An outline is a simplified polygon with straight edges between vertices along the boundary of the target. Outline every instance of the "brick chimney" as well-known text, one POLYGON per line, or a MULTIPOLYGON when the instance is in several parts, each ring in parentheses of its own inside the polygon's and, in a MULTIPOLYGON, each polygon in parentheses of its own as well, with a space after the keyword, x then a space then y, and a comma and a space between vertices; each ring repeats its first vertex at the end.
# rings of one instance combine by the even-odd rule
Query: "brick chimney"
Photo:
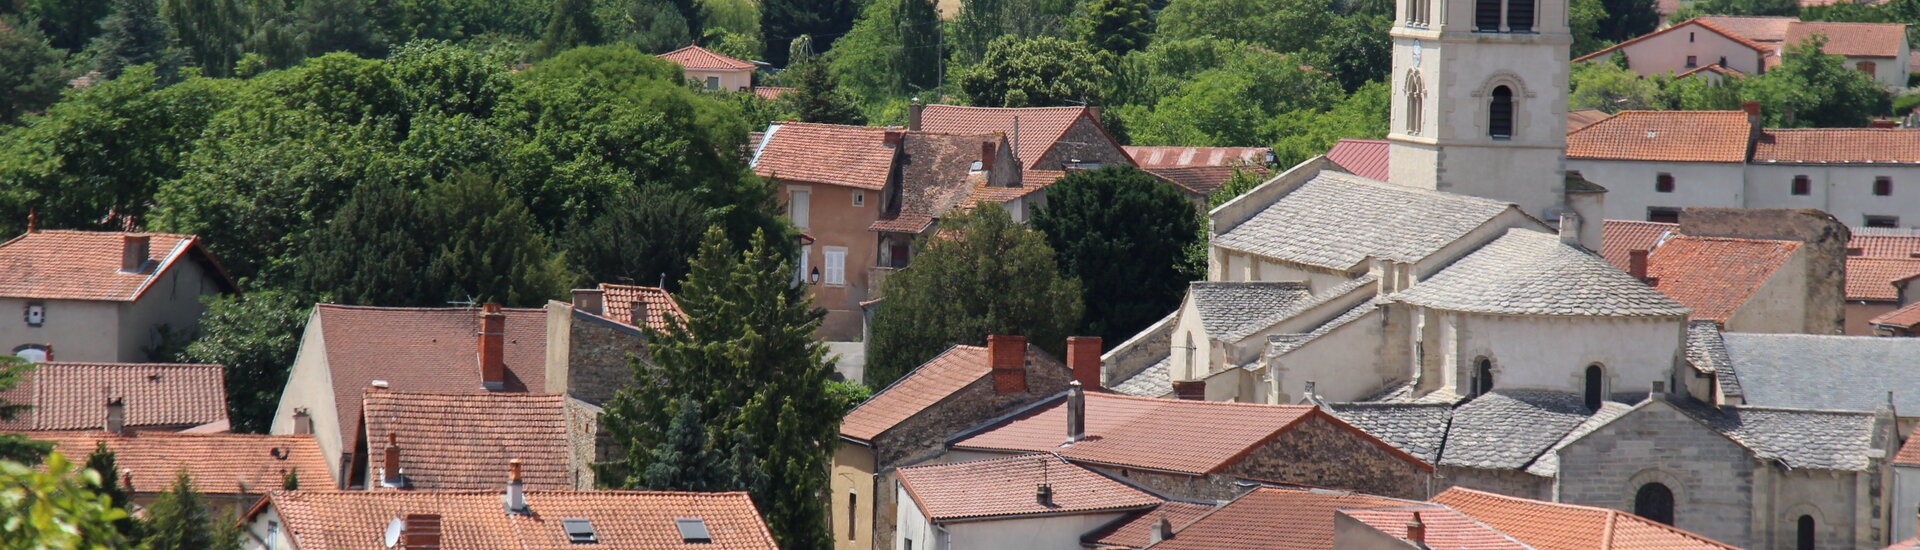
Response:
POLYGON ((1077 443, 1085 438, 1085 421, 1086 409, 1084 393, 1080 381, 1069 382, 1067 393, 1067 403, 1068 411, 1066 444, 1077 443))
POLYGON ((992 381, 995 393, 1023 393, 1027 391, 1025 360, 1025 336, 1009 335, 988 335, 989 364, 991 369, 992 381))
POLYGON ((596 289, 572 289, 572 304, 575 310, 596 315, 604 315, 604 290, 596 289))
POLYGON ((1425 548, 1425 526, 1420 517, 1419 511, 1414 512, 1411 520, 1406 524, 1407 540, 1418 547, 1425 548))
POLYGON ((295 410, 293 417, 293 426, 294 434, 301 435, 312 434, 312 418, 309 412, 306 408, 300 408, 295 410))
POLYGON ((442 536, 441 525, 441 516, 436 514, 410 514, 405 516, 398 547, 410 550, 436 550, 440 548, 442 536))
POLYGON ((1741 104, 1741 108, 1748 116, 1750 120, 1755 121, 1761 116, 1761 103, 1757 101, 1746 101, 1741 104))
POLYGON ((1205 392, 1206 382, 1202 380, 1195 381, 1173 382, 1175 397, 1184 400, 1205 400, 1205 392))
POLYGON ((1088 390, 1099 391, 1102 387, 1102 373, 1101 350, 1103 343, 1101 337, 1068 337, 1067 342, 1067 362, 1072 371, 1072 379, 1088 390))
POLYGON ((887 146, 896 147, 900 146, 904 137, 904 132, 889 130, 883 132, 883 144, 887 146))
POLYGON ((908 130, 913 131, 919 131, 922 127, 922 118, 925 105, 920 103, 917 99, 909 105, 908 130))
POLYGON ((150 236, 142 234, 128 234, 123 236, 123 255, 121 271, 129 273, 135 273, 140 272, 148 260, 149 252, 150 236))
POLYGON ((1897 121, 1890 119, 1877 119, 1870 121, 1870 127, 1878 129, 1888 129, 1895 128, 1897 121))
POLYGON ((630 325, 637 327, 642 327, 646 326, 647 312, 647 306, 644 301, 634 300, 629 305, 629 315, 627 320, 630 325))
POLYGON ((1639 249, 1629 251, 1628 274, 1637 280, 1645 282, 1648 281, 1649 257, 1650 251, 1639 249))
POLYGON ((498 303, 485 303, 478 317, 477 344, 477 356, 484 390, 505 390, 504 349, 505 316, 498 303))
POLYGON ((124 434, 126 422, 126 408, 123 398, 112 398, 106 402, 106 411, 105 430, 116 435, 124 434))
POLYGON ((994 165, 994 160, 997 150, 997 141, 990 140, 981 142, 981 155, 980 164, 982 172, 992 172, 994 165))
POLYGON ((382 477, 380 484, 385 487, 400 487, 404 485, 404 480, 400 468, 400 448, 397 444, 397 437, 394 432, 388 431, 387 443, 384 449, 382 477))
POLYGON ((524 485, 522 479, 522 461, 518 458, 509 460, 509 478, 505 498, 506 511, 511 514, 530 514, 524 492, 524 485))

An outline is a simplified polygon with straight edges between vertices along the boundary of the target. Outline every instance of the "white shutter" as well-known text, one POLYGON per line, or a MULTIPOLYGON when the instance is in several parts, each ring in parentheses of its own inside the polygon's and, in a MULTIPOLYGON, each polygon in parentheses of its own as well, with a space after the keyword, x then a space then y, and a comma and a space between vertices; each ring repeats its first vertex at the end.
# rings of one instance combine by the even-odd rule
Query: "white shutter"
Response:
POLYGON ((810 192, 796 190, 790 192, 789 216, 796 227, 803 230, 809 228, 810 192))
POLYGON ((845 267, 846 247, 825 247, 823 251, 824 255, 824 283, 831 285, 845 285, 845 267))
POLYGON ((807 278, 809 266, 809 258, 811 250, 811 245, 802 245, 799 255, 797 265, 797 270, 795 276, 795 280, 797 284, 809 284, 807 278))

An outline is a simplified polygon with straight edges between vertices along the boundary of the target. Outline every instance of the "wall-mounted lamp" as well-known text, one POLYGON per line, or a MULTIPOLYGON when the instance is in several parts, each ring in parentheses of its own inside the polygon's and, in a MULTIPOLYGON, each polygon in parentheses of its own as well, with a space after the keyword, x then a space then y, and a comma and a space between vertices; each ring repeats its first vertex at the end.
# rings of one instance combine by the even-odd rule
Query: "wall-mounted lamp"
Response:
POLYGON ((822 275, 818 267, 812 267, 808 276, 808 284, 818 284, 822 275))

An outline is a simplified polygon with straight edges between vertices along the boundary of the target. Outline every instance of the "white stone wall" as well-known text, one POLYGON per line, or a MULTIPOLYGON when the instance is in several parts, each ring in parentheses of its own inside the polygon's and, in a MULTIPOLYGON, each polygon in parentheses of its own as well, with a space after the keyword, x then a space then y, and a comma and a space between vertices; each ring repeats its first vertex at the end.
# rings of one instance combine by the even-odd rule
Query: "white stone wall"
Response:
POLYGON ((1771 165, 1759 164, 1746 167, 1744 171, 1749 198, 1747 208, 1813 208, 1828 212, 1849 226, 1858 227, 1865 225, 1865 215, 1897 216, 1901 227, 1920 227, 1920 164, 1836 165, 1771 165), (1807 175, 1810 179, 1810 195, 1791 196, 1791 182, 1796 175, 1807 175), (1873 195, 1872 190, 1874 179, 1881 176, 1890 177, 1892 182, 1891 194, 1886 196, 1873 195))
POLYGON ((1684 208, 1689 207, 1747 207, 1743 181, 1744 164, 1735 163, 1691 163, 1586 159, 1568 158, 1567 169, 1580 171, 1583 177, 1607 189, 1604 208, 1607 219, 1645 221, 1650 207, 1684 208), (1661 172, 1673 175, 1675 184, 1672 192, 1663 193, 1656 190, 1656 179, 1661 172))
POLYGON ((1920 514, 1914 514, 1915 509, 1920 508, 1920 466, 1901 466, 1897 465, 1892 468, 1893 474, 1893 492, 1889 509, 1893 511, 1891 540, 1898 541, 1916 537, 1916 525, 1920 520, 1920 514))
MULTIPOLYGON (((0 338, 0 354, 11 354, 20 346, 34 344, 52 347, 54 361, 108 362, 120 361, 120 304, 113 302, 59 300, 35 300, 12 298, 0 298, 0 338), (29 304, 45 305, 45 321, 39 328, 26 324, 25 309, 29 304)), ((145 360, 143 355, 129 360, 145 360)))
MULTIPOLYGON (((1081 536, 1122 516, 1118 513, 1101 513, 1042 517, 1022 519, 950 523, 946 527, 952 542, 950 549, 1020 549, 1043 550, 1082 550, 1081 536)), ((913 550, 937 550, 930 546, 923 547, 917 542, 913 550)))
POLYGON ((1683 349, 1684 318, 1634 318, 1511 316, 1472 314, 1427 310, 1429 323, 1438 323, 1438 330, 1431 330, 1424 351, 1431 356, 1437 354, 1447 370, 1448 385, 1463 395, 1471 394, 1469 385, 1475 360, 1483 356, 1492 361, 1495 389, 1543 389, 1583 392, 1585 369, 1595 363, 1602 365, 1608 393, 1645 393, 1654 381, 1668 381, 1683 349))
POLYGON ((1806 330, 1808 291, 1808 264, 1811 253, 1803 247, 1795 253, 1743 302, 1726 323, 1726 330, 1730 332, 1755 333, 1800 333, 1806 330))
POLYGON ((307 409, 311 417, 313 434, 334 480, 338 485, 344 479, 340 457, 346 450, 341 439, 341 420, 334 400, 335 390, 327 363, 321 318, 317 307, 310 316, 285 388, 269 429, 270 434, 294 434, 293 416, 296 410, 307 409))
POLYGON ((181 256, 168 271, 158 277, 139 301, 121 304, 118 357, 120 361, 142 362, 150 360, 147 350, 161 342, 157 327, 165 324, 181 339, 195 331, 205 308, 200 302, 200 297, 220 293, 221 287, 200 263, 187 259, 184 243, 179 250, 172 252, 181 256))
POLYGON ((1727 67, 1749 74, 1759 74, 1762 69, 1758 52, 1728 37, 1695 24, 1688 24, 1641 40, 1608 54, 1595 57, 1587 62, 1611 62, 1612 57, 1623 51, 1629 60, 1629 68, 1643 77, 1669 73, 1676 74, 1717 63, 1724 57, 1727 67), (1690 68, 1686 62, 1689 56, 1695 57, 1696 64, 1690 68))
POLYGON ((1336 402, 1361 400, 1376 393, 1396 379, 1406 379, 1405 373, 1391 372, 1377 351, 1384 343, 1382 312, 1375 310, 1336 329, 1284 355, 1267 360, 1261 383, 1266 403, 1293 404, 1304 398, 1305 384, 1309 381, 1315 382, 1315 393, 1327 400, 1336 402))
POLYGON ((947 537, 927 518, 923 515, 903 485, 896 484, 896 529, 892 548, 899 550, 934 550, 950 548, 947 537))

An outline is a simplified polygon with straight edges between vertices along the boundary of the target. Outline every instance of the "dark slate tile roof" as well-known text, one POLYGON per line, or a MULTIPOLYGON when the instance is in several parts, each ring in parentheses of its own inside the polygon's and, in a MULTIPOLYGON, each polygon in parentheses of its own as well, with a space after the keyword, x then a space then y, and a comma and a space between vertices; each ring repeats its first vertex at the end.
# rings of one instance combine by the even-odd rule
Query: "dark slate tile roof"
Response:
POLYGON ((1165 397, 1173 392, 1170 375, 1170 368, 1171 356, 1167 356, 1131 377, 1112 385, 1110 389, 1117 393, 1142 397, 1165 397))
POLYGON ((1539 457, 1526 471, 1536 475, 1551 477, 1557 473, 1558 463, 1558 450, 1596 430, 1632 410, 1631 406, 1615 402, 1603 402, 1600 408, 1563 437, 1539 457))
POLYGON ((1305 283, 1289 282, 1192 282, 1190 286, 1190 293, 1201 317, 1202 325, 1209 337, 1235 343, 1254 332, 1273 326, 1268 320, 1277 321, 1311 305, 1313 296, 1305 283))
POLYGON ((1389 297, 1393 300, 1437 309, 1492 314, 1625 317, 1655 317, 1686 316, 1687 308, 1589 253, 1561 242, 1557 235, 1523 229, 1511 229, 1503 236, 1413 286, 1389 297))
POLYGON ((1493 469, 1523 469, 1591 416, 1581 396, 1563 392, 1532 390, 1496 390, 1460 405, 1454 412, 1439 465, 1493 469))
POLYGON ((1739 379, 1728 357, 1725 342, 1722 336, 1722 328, 1718 322, 1701 320, 1689 322, 1686 352, 1688 363, 1700 372, 1714 374, 1719 382, 1722 393, 1729 397, 1739 397, 1743 395, 1739 379))
POLYGON ((1213 244, 1227 249, 1309 265, 1345 271, 1372 256, 1406 263, 1422 260, 1513 207, 1508 203, 1461 195, 1394 185, 1348 174, 1324 171, 1293 189, 1256 214, 1213 238, 1213 244))
POLYGON ((1732 370, 1736 372, 1746 405, 1781 408, 1870 411, 1887 402, 1890 391, 1897 411, 1920 411, 1920 365, 1920 339, 1821 335, 1724 333, 1725 348, 1732 370))
POLYGON ((1328 405, 1329 410, 1347 422, 1392 445, 1429 463, 1438 462, 1453 411, 1450 405, 1442 403, 1337 403, 1328 405))
POLYGON ((1792 469, 1818 469, 1852 471, 1865 471, 1872 468, 1874 417, 1872 413, 1839 411, 1756 407, 1711 407, 1686 398, 1674 398, 1669 400, 1676 408, 1700 420, 1710 427, 1752 451, 1758 458, 1779 461, 1792 469))

